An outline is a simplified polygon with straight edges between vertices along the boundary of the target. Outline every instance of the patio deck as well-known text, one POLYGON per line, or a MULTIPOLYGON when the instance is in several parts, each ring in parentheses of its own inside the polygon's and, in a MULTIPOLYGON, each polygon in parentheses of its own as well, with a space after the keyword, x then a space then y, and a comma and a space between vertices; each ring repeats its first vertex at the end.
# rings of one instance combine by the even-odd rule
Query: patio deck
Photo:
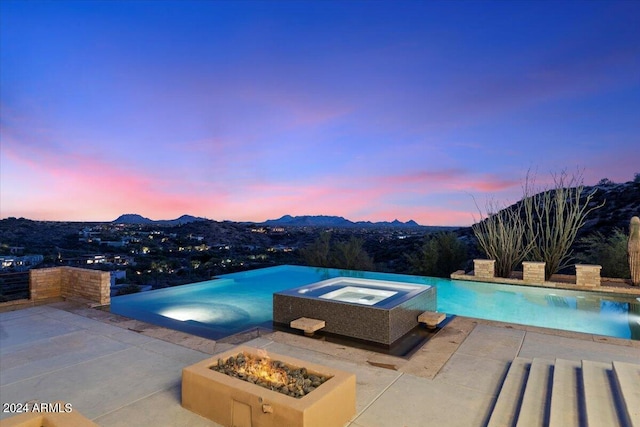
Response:
MULTIPOLYGON (((180 405, 181 368, 233 347, 233 342, 217 342, 162 328, 68 302, 53 304, 0 313, 0 395, 3 403, 32 401, 45 402, 64 401, 101 426, 213 426, 217 425, 185 409, 180 405)), ((357 414, 347 426, 353 427, 442 425, 467 427, 485 425, 511 361, 516 357, 553 359, 558 358, 607 362, 618 361, 640 363, 640 342, 457 317, 450 322, 408 360, 280 332, 245 337, 247 345, 356 373, 357 380, 357 414)), ((11 416, 3 411, 0 421, 11 416)))

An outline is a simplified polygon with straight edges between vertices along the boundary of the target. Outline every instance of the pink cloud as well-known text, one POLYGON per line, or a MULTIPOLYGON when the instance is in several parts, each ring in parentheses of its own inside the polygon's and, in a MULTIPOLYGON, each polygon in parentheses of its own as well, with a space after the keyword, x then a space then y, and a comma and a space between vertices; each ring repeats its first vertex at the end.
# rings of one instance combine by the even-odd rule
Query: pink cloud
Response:
POLYGON ((347 184, 334 177, 312 185, 306 183, 273 185, 265 182, 253 185, 244 193, 233 197, 238 206, 248 207, 251 200, 248 214, 263 219, 278 217, 284 214, 301 215, 323 214, 343 216, 354 221, 361 220, 382 221, 396 218, 403 221, 412 219, 425 224, 459 225, 471 224, 474 211, 473 198, 468 194, 476 190, 503 189, 509 187, 499 179, 491 177, 479 182, 471 180, 463 181, 459 179, 457 170, 392 176, 368 180, 351 179, 347 184), (459 200, 459 209, 433 207, 433 194, 448 193, 459 200), (444 181, 450 188, 440 188, 435 192, 432 187, 441 187, 444 181), (465 182, 467 193, 457 189, 465 182), (458 176, 458 181, 453 185, 449 181, 458 176))
MULTIPOLYGON (((319 214, 344 216, 349 219, 379 221, 397 218, 403 221, 412 219, 424 224, 457 225, 470 223, 470 210, 439 209, 426 205, 420 198, 432 192, 434 187, 443 187, 439 191, 455 190, 465 182, 460 179, 464 174, 456 170, 422 172, 371 179, 355 179, 351 176, 347 182, 337 177, 330 177, 313 184, 302 182, 280 184, 263 181, 237 187, 230 183, 227 189, 214 188, 208 191, 208 184, 183 181, 178 177, 166 178, 161 175, 135 172, 125 167, 76 153, 68 155, 49 153, 36 162, 11 151, 11 161, 38 177, 43 183, 44 191, 52 196, 35 195, 32 199, 28 197, 20 202, 19 215, 11 214, 19 208, 9 205, 9 209, 3 209, 3 216, 29 216, 34 219, 65 220, 111 220, 123 213, 134 212, 156 219, 169 219, 186 213, 217 219, 260 221, 288 214, 296 215, 319 214), (393 203, 394 198, 405 199, 400 203, 393 203)), ((501 188, 499 179, 487 179, 479 182, 468 180, 468 185, 475 185, 479 188, 501 188)))
POLYGON ((391 175, 379 178, 378 183, 383 186, 395 189, 418 190, 424 192, 461 191, 473 193, 499 192, 519 187, 522 179, 506 178, 491 174, 472 175, 469 171, 458 169, 445 169, 447 170, 426 171, 422 171, 404 174, 391 175))
MULTIPOLYGON (((339 215, 354 220, 389 220, 395 218, 405 221, 411 219, 427 224, 456 225, 469 222, 469 210, 440 210, 432 207, 425 198, 433 194, 444 193, 481 192, 502 190, 512 185, 512 181, 493 176, 474 177, 461 169, 427 170, 371 177, 366 175, 351 174, 347 177, 335 175, 281 183, 264 180, 233 180, 229 174, 240 165, 251 163, 231 140, 219 138, 197 140, 182 147, 197 158, 213 154, 215 161, 213 172, 221 174, 221 179, 209 182, 197 178, 180 176, 174 168, 166 175, 163 169, 152 173, 125 162, 111 162, 102 155, 62 149, 49 150, 41 144, 23 145, 14 140, 3 146, 3 152, 15 167, 36 178, 43 189, 20 199, 3 197, 3 215, 25 216, 11 212, 26 212, 35 219, 84 220, 111 220, 123 213, 131 212, 157 219, 167 219, 187 213, 217 219, 259 221, 287 214, 297 215, 314 214, 339 215)), ((14 176, 9 178, 9 183, 18 183, 14 176)))
POLYGON ((167 178, 162 173, 152 174, 134 170, 129 166, 86 155, 79 152, 70 152, 47 150, 40 147, 21 146, 12 139, 3 137, 2 153, 7 167, 14 171, 12 175, 3 174, 3 216, 25 216, 21 212, 30 212, 34 219, 63 220, 110 220, 125 212, 143 213, 149 216, 180 215, 187 212, 202 211, 204 206, 213 209, 228 196, 221 188, 215 188, 215 199, 204 199, 201 189, 177 177, 167 178), (37 187, 27 189, 25 185, 37 187))
POLYGON ((372 197, 377 197, 375 189, 353 189, 337 186, 332 183, 326 183, 311 185, 304 184, 278 185, 270 185, 266 183, 260 183, 247 188, 245 193, 241 195, 241 204, 245 206, 252 205, 258 218, 269 218, 287 213, 300 215, 319 214, 345 216, 350 212, 358 210, 370 203, 372 197))
POLYGON ((457 184, 454 188, 461 190, 472 192, 479 192, 483 193, 492 192, 501 192, 506 190, 510 190, 514 188, 520 188, 522 181, 519 179, 513 179, 503 178, 498 176, 486 174, 474 179, 467 179, 457 184))

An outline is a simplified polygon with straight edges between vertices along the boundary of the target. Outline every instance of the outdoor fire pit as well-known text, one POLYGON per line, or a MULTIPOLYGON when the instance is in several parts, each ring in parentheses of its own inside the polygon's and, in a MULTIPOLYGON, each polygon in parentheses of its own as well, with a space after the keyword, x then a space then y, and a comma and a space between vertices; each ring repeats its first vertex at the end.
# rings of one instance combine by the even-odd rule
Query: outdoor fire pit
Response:
POLYGON ((237 347, 231 350, 182 369, 182 406, 222 425, 232 427, 272 427, 288 426, 320 427, 343 426, 355 415, 355 375, 331 368, 276 354, 264 354, 263 350, 247 347, 237 347))

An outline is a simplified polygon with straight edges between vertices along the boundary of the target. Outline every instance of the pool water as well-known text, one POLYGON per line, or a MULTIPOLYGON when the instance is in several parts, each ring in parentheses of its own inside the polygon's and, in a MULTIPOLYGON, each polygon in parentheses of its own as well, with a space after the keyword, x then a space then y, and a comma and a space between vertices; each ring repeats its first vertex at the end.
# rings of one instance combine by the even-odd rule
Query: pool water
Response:
POLYGON ((115 297, 111 298, 111 311, 121 315, 208 338, 217 339, 259 327, 272 328, 272 293, 338 277, 353 277, 436 286, 438 311, 449 314, 476 318, 640 340, 640 299, 629 296, 522 286, 493 284, 417 276, 284 265, 256 270, 222 275, 214 280, 153 291, 115 297))
POLYGON ((392 296, 398 294, 395 291, 379 290, 350 286, 346 286, 346 287, 321 295, 317 298, 367 305, 375 305, 387 299, 392 296))

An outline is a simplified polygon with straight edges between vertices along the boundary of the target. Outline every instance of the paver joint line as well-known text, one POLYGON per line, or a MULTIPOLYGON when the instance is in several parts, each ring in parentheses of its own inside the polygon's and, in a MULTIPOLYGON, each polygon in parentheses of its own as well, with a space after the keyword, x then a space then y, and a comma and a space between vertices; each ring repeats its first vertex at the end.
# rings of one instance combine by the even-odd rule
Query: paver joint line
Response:
POLYGON ((403 376, 406 374, 402 373, 401 373, 391 382, 377 395, 357 414, 356 415, 353 419, 354 422, 372 405, 392 386, 403 376))
POLYGON ((68 369, 72 367, 79 366, 87 363, 91 363, 96 360, 107 358, 120 353, 130 350, 132 348, 123 348, 125 349, 115 351, 104 355, 85 360, 65 366, 52 370, 44 372, 40 374, 27 378, 21 379, 18 381, 2 385, 4 387, 37 378, 45 376, 50 374, 68 369))
POLYGON ((520 341, 518 348, 516 352, 516 357, 520 357, 520 353, 524 343, 526 336, 528 332, 526 331, 525 330, 520 341))
POLYGON ((98 419, 99 418, 107 416, 112 413, 120 410, 150 397, 168 390, 167 388, 162 388, 137 399, 130 401, 125 404, 101 414, 91 419, 94 421, 98 419))

